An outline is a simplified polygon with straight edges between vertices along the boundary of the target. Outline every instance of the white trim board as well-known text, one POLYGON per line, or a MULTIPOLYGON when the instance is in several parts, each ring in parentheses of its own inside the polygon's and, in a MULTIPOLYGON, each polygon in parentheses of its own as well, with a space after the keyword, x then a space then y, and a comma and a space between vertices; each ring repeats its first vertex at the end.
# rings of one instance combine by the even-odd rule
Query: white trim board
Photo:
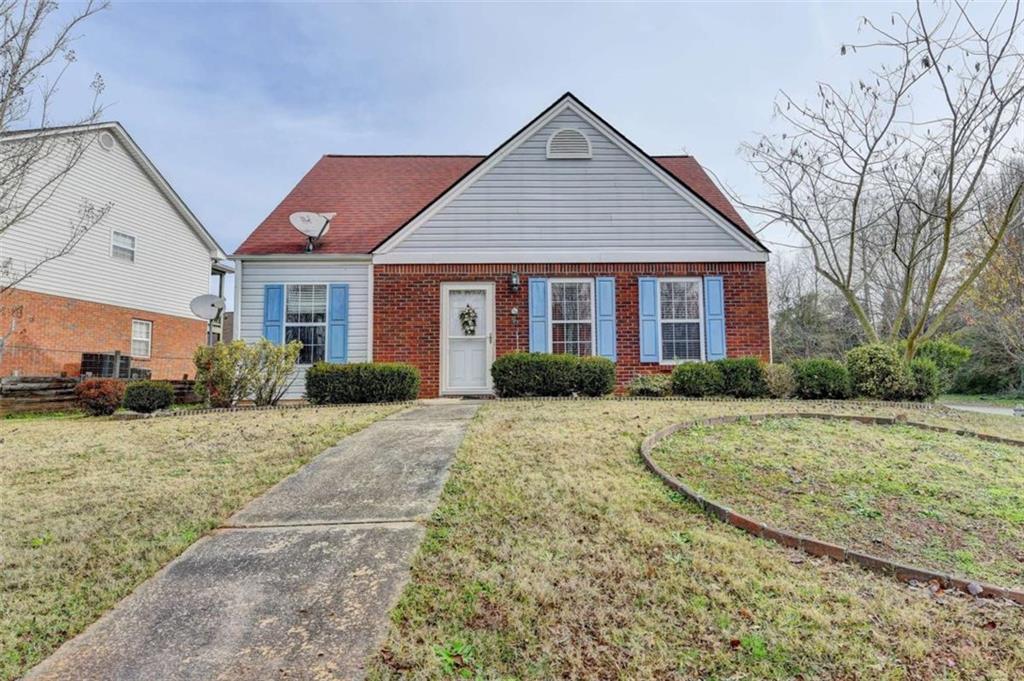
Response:
POLYGON ((746 252, 764 256, 762 261, 767 261, 767 251, 753 242, 750 237, 707 205, 706 201, 689 190, 676 178, 668 173, 637 150, 633 145, 591 113, 570 94, 566 94, 543 115, 536 119, 481 162, 477 166, 403 227, 377 247, 374 251, 375 256, 389 254, 413 232, 433 217, 534 134, 564 111, 571 110, 594 127, 627 154, 659 179, 669 188, 694 205, 697 210, 732 237, 746 252))

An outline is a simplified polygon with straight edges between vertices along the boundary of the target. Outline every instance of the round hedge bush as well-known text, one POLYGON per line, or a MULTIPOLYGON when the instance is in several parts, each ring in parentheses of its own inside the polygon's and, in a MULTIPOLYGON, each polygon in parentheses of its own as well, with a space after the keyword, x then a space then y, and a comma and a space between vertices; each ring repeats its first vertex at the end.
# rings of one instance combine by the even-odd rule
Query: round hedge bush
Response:
POLYGON ((755 358, 728 358, 713 362, 718 366, 722 376, 722 390, 725 395, 740 398, 758 398, 765 397, 768 393, 768 387, 765 377, 765 369, 761 361, 755 358))
POLYGON ((125 389, 123 404, 125 408, 135 412, 148 414, 161 409, 166 409, 173 403, 174 391, 170 383, 163 381, 140 380, 129 383, 125 389))
POLYGON ((794 361, 791 365, 796 386, 795 395, 802 399, 847 399, 850 395, 850 380, 848 370, 842 363, 829 359, 810 359, 794 361))
POLYGON ((668 374, 649 374, 637 376, 631 380, 626 390, 630 396, 641 397, 663 397, 671 395, 672 389, 672 377, 668 374))
POLYGON ((911 387, 907 397, 912 400, 919 401, 934 401, 940 393, 942 382, 941 373, 937 364, 929 358, 921 357, 912 360, 909 367, 911 378, 911 387))
POLYGON ((74 391, 83 409, 93 416, 112 415, 121 404, 125 391, 125 384, 121 380, 113 379, 86 379, 77 384, 74 391))
POLYGON ((723 394, 723 376, 719 363, 695 363, 681 363, 672 371, 672 392, 677 395, 692 397, 706 397, 723 394))
POLYGON ((877 399, 890 400, 901 400, 911 391, 911 379, 907 364, 897 346, 883 343, 871 343, 852 348, 846 356, 852 391, 855 395, 877 399))
POLYGON ((793 370, 789 365, 783 364, 770 364, 765 367, 765 378, 769 395, 774 398, 781 399, 786 399, 792 397, 796 392, 796 382, 793 370))

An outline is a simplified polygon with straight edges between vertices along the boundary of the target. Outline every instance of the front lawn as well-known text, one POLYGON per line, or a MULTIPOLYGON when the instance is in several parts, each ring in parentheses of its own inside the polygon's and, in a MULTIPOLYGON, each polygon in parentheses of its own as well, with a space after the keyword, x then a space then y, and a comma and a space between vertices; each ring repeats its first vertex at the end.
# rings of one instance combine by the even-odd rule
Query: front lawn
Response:
POLYGON ((774 419, 758 422, 694 428, 672 436, 656 447, 652 455, 659 465, 703 495, 768 524, 894 560, 1010 587, 1024 587, 1024 447, 988 443, 974 438, 925 431, 907 426, 878 426, 852 422, 803 419, 774 419))
POLYGON ((154 572, 243 505, 338 440, 399 408, 392 406, 359 406, 351 407, 214 414, 132 421, 78 418, 0 421, 0 598, 0 679, 15 678, 85 627, 154 572))
MULTIPOLYGON (((722 402, 500 402, 485 406, 472 423, 413 568, 412 580, 394 610, 387 640, 371 664, 370 678, 449 678, 453 675, 486 678, 623 678, 794 679, 1015 678, 1024 666, 1024 617, 1020 608, 952 593, 936 595, 848 565, 807 557, 714 521, 672 493, 643 467, 636 449, 642 437, 660 427, 705 415, 794 409, 794 403, 722 402)), ((1015 436, 1024 428, 1011 418, 913 411, 914 417, 1015 436)), ((881 413, 866 406, 848 405, 842 410, 881 413)))

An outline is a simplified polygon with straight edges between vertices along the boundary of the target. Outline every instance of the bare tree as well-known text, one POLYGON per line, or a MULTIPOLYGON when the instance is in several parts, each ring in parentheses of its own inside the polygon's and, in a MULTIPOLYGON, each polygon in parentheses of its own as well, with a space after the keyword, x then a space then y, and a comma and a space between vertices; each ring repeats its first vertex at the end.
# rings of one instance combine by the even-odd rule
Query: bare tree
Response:
POLYGON ((870 37, 864 44, 842 46, 842 54, 883 52, 888 62, 846 88, 819 83, 815 101, 804 104, 782 92, 774 108, 780 128, 742 149, 767 186, 766 200, 744 206, 772 222, 790 227, 806 242, 815 270, 843 296, 869 340, 906 338, 908 356, 912 357, 920 343, 932 336, 996 253, 1012 223, 1020 219, 1024 186, 1019 184, 997 204, 987 190, 1014 148, 1024 102, 1024 56, 1020 48, 1023 23, 1019 1, 1002 5, 991 20, 982 26, 962 4, 940 4, 931 12, 918 3, 911 14, 892 13, 888 27, 863 18, 861 27, 870 37), (978 257, 968 260, 961 256, 967 247, 980 248, 978 257))
MULTIPOLYGON (((28 220, 49 202, 96 137, 88 134, 54 134, 53 106, 63 77, 77 59, 72 46, 82 23, 108 6, 106 0, 89 0, 58 23, 56 13, 59 6, 51 0, 0 0, 0 241, 11 228, 28 220)), ((70 253, 82 239, 110 210, 110 204, 97 205, 83 196, 76 215, 62 232, 52 228, 45 236, 49 247, 42 254, 26 259, 4 253, 0 262, 0 299, 45 264, 70 253)), ((76 128, 96 122, 103 111, 98 99, 103 90, 103 79, 97 73, 91 85, 93 96, 84 113, 75 120, 61 122, 61 127, 76 128)), ((0 337, 0 354, 6 340, 14 331, 18 316, 17 310, 3 310, 9 318, 9 328, 0 337)))

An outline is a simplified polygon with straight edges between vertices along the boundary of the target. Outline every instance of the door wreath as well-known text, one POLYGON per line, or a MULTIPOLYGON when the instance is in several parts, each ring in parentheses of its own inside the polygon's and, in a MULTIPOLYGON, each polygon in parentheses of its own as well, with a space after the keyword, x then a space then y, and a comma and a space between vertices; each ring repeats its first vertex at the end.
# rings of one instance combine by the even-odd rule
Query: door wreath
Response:
POLYGON ((469 336, 475 336, 476 334, 478 316, 476 311, 471 305, 467 304, 465 308, 459 313, 459 319, 464 335, 469 336))

